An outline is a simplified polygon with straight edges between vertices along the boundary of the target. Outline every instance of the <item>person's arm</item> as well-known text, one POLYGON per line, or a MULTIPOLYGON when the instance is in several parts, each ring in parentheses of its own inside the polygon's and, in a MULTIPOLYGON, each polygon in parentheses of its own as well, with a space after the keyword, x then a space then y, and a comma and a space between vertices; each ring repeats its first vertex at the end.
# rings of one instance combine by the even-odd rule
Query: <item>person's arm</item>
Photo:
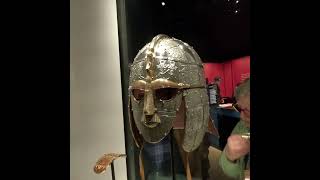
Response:
POLYGON ((224 150, 221 155, 219 159, 219 164, 224 173, 228 176, 233 178, 237 178, 240 177, 241 173, 242 173, 242 169, 241 165, 240 160, 235 160, 237 161, 232 162, 228 159, 227 158, 226 153, 225 155, 225 150, 224 150))
MULTIPOLYGON (((228 159, 226 155, 226 149, 224 149, 219 159, 219 164, 225 174, 231 177, 236 178, 240 176, 242 170, 240 161, 239 159, 234 161, 233 162, 228 159)), ((242 132, 242 122, 240 121, 235 127, 232 132, 231 134, 241 134, 242 132)))
POLYGON ((227 144, 222 153, 219 160, 219 164, 224 173, 229 176, 237 179, 242 178, 244 171, 245 164, 244 163, 244 157, 250 150, 250 141, 247 140, 241 137, 241 134, 249 132, 248 131, 248 130, 245 126, 244 122, 240 120, 240 121, 233 130, 231 134, 233 135, 229 136, 227 144))

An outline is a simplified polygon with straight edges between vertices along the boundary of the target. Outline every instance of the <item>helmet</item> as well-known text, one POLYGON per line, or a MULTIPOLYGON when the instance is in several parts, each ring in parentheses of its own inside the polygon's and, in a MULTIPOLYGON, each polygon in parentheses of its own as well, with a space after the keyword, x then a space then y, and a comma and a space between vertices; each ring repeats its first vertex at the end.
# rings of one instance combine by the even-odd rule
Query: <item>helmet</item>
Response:
POLYGON ((172 129, 179 113, 185 113, 184 129, 185 129, 182 147, 186 152, 190 152, 196 149, 200 144, 208 127, 209 111, 209 106, 203 67, 201 59, 193 48, 180 40, 161 34, 156 36, 138 52, 131 66, 129 82, 129 117, 130 125, 136 144, 141 147, 142 139, 150 143, 156 143, 161 141, 172 129), (185 108, 185 111, 178 111, 181 107, 185 108))

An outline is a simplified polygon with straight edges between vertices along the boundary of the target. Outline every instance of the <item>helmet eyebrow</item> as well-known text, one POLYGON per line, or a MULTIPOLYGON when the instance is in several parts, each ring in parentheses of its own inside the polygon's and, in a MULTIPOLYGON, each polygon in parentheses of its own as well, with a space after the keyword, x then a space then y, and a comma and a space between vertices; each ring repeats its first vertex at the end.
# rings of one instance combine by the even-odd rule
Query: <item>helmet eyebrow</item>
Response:
MULTIPOLYGON (((184 89, 201 88, 205 88, 205 86, 192 86, 188 84, 182 83, 178 83, 165 79, 159 78, 161 79, 158 79, 151 81, 151 88, 153 89, 170 88, 184 89)), ((143 80, 138 80, 134 82, 133 82, 131 86, 130 85, 129 90, 136 89, 145 89, 147 82, 143 80)))

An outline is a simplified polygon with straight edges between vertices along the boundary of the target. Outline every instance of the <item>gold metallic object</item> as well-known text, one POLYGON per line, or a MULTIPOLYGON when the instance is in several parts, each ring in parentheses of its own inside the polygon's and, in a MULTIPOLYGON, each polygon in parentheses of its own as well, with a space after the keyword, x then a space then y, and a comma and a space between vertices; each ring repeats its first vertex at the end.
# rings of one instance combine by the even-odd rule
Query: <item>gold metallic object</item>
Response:
POLYGON ((250 180, 250 170, 245 170, 244 175, 245 173, 245 179, 243 180, 250 180))
POLYGON ((250 140, 250 133, 244 133, 246 134, 242 134, 241 137, 246 139, 249 140, 250 140))
POLYGON ((105 154, 100 158, 99 158, 94 167, 94 172, 98 174, 100 174, 106 171, 106 168, 108 168, 114 160, 115 160, 120 157, 126 157, 126 155, 124 154, 108 153, 110 154, 105 154))
MULTIPOLYGON (((151 81, 151 89, 156 90, 154 89, 169 88, 185 89, 190 88, 205 88, 205 86, 192 86, 188 84, 181 83, 177 83, 166 79, 162 79, 160 78, 153 81, 151 81)), ((146 81, 142 80, 138 80, 134 82, 133 82, 131 86, 130 85, 129 90, 135 89, 139 89, 143 90, 146 89, 147 83, 146 81)))
POLYGON ((208 128, 209 112, 209 106, 203 64, 200 57, 192 47, 183 41, 161 34, 154 37, 151 42, 146 44, 137 54, 130 68, 129 89, 129 120, 133 136, 137 145, 141 147, 142 140, 152 143, 157 143, 167 136, 173 127, 182 102, 186 112, 185 113, 184 125, 185 133, 182 147, 187 152, 195 151, 202 142, 204 135, 208 128))

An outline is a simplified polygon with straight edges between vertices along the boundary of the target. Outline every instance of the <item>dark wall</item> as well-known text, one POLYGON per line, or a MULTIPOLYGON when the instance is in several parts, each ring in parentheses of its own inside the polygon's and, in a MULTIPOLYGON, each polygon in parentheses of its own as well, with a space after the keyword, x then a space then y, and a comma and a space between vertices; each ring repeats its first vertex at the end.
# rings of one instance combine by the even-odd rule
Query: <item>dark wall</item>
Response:
POLYGON ((162 33, 182 40, 193 46, 204 62, 219 62, 244 56, 250 55, 250 14, 249 10, 250 6, 250 0, 174 0, 126 0, 126 9, 128 36, 129 57, 131 62, 138 51, 156 35, 162 33), (164 7, 161 2, 165 3, 164 7))

